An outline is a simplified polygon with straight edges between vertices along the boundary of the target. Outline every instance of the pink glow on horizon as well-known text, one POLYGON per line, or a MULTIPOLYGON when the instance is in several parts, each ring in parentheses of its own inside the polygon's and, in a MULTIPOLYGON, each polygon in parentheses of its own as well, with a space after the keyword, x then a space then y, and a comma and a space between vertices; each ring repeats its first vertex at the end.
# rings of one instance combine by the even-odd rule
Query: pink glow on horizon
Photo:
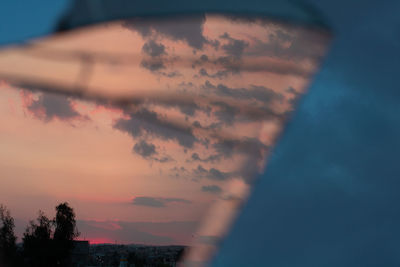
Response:
POLYGON ((94 244, 113 244, 117 241, 116 240, 112 240, 108 238, 104 238, 98 237, 100 238, 86 239, 76 239, 79 241, 89 241, 89 243, 93 245, 94 244))

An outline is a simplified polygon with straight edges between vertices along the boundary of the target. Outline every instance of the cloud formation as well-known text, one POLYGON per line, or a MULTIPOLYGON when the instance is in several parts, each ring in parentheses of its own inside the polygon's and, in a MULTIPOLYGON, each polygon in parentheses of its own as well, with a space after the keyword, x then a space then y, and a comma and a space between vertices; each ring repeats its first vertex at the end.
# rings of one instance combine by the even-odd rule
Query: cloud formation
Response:
POLYGON ((315 61, 320 59, 325 53, 329 38, 319 31, 314 31, 309 29, 305 29, 301 27, 297 27, 293 29, 289 29, 278 28, 268 36, 268 41, 263 41, 254 37, 255 44, 246 51, 246 55, 254 56, 261 55, 270 56, 298 62, 302 60, 311 60, 315 61))
POLYGON ((188 17, 179 17, 172 20, 168 18, 162 18, 158 19, 150 18, 138 18, 124 22, 123 26, 129 29, 134 30, 141 34, 144 38, 148 38, 159 35, 177 41, 183 41, 193 48, 198 49, 202 49, 203 47, 208 41, 203 34, 203 26, 206 19, 205 14, 200 15, 195 15, 188 17))
POLYGON ((174 59, 167 58, 168 54, 166 51, 166 47, 161 43, 157 43, 154 39, 150 39, 142 46, 142 51, 145 55, 141 61, 140 66, 156 74, 165 76, 171 78, 177 77, 181 75, 178 71, 162 71, 168 67, 167 66, 168 62, 172 61, 174 59))
POLYGON ((264 86, 254 85, 249 85, 249 88, 232 88, 220 83, 216 86, 207 80, 202 87, 203 88, 211 91, 215 93, 220 96, 229 97, 238 100, 248 100, 259 101, 265 104, 269 104, 275 101, 283 101, 284 97, 282 94, 278 93, 271 89, 264 86))
POLYGON ((153 72, 157 72, 161 70, 166 68, 164 61, 160 58, 152 58, 148 59, 144 59, 142 60, 140 65, 144 68, 149 70, 153 72))
POLYGON ((205 77, 222 79, 226 73, 226 75, 231 74, 233 75, 243 73, 264 73, 262 72, 272 73, 280 75, 292 75, 307 78, 313 73, 313 69, 301 64, 297 62, 270 60, 272 59, 266 59, 262 61, 258 60, 258 57, 267 56, 261 53, 259 54, 250 55, 244 54, 243 58, 239 59, 232 56, 221 56, 211 60, 209 57, 202 57, 202 59, 197 59, 192 62, 192 67, 210 65, 222 68, 219 73, 211 74, 207 72, 201 71, 198 75, 205 77))
POLYGON ((211 103, 214 107, 217 107, 217 110, 212 113, 217 117, 219 121, 227 125, 232 125, 235 121, 236 117, 239 113, 239 109, 236 107, 225 102, 219 101, 211 103))
POLYGON ((161 43, 157 43, 157 42, 153 40, 149 40, 143 45, 142 50, 144 53, 152 57, 158 57, 162 55, 167 55, 165 46, 161 43))
POLYGON ((124 119, 124 118, 117 120, 113 127, 119 130, 127 133, 135 138, 140 137, 147 135, 155 136, 164 140, 169 140, 178 142, 179 145, 186 148, 191 148, 197 140, 193 133, 191 128, 187 127, 180 127, 176 125, 171 124, 167 122, 161 118, 154 112, 144 108, 139 109, 141 110, 129 113, 129 119, 124 119))
POLYGON ((140 141, 134 145, 133 150, 135 152, 145 158, 147 158, 156 154, 157 154, 155 145, 150 143, 148 143, 144 140, 142 140, 140 141))
POLYGON ((230 158, 236 153, 238 153, 250 155, 256 158, 262 158, 263 154, 269 147, 256 138, 245 138, 243 139, 227 139, 217 142, 212 145, 218 154, 226 158, 230 158))
POLYGON ((54 94, 50 93, 40 93, 40 94, 37 100, 32 99, 31 103, 27 103, 26 107, 35 117, 43 120, 47 122, 55 119, 64 120, 68 120, 80 118, 85 118, 75 110, 70 99, 63 95, 54 94))
POLYGON ((201 190, 204 192, 212 193, 214 194, 218 194, 222 192, 222 191, 221 187, 220 187, 216 185, 205 185, 207 186, 202 186, 201 190))
POLYGON ((161 208, 166 207, 168 203, 174 203, 191 204, 192 202, 188 200, 180 198, 169 198, 155 197, 151 197, 143 196, 141 197, 135 197, 132 202, 133 205, 146 206, 150 207, 161 208))
POLYGON ((221 47, 225 52, 227 55, 231 56, 236 59, 240 59, 243 55, 245 48, 249 47, 249 43, 243 40, 236 39, 231 37, 226 31, 224 34, 219 37, 222 39, 224 39, 228 41, 228 43, 221 46, 221 47))
POLYGON ((198 161, 207 163, 210 162, 212 163, 216 161, 220 160, 220 155, 214 154, 216 155, 211 155, 205 158, 201 158, 198 153, 194 152, 196 153, 192 153, 192 155, 190 161, 198 161))
POLYGON ((215 168, 205 169, 202 165, 198 165, 198 167, 197 168, 193 170, 193 174, 198 178, 207 178, 211 180, 222 181, 232 178, 234 174, 229 172, 224 172, 219 170, 215 168))
POLYGON ((226 70, 220 70, 214 73, 208 73, 208 71, 204 68, 200 68, 198 75, 202 76, 203 77, 213 78, 222 79, 227 77, 230 72, 226 70))

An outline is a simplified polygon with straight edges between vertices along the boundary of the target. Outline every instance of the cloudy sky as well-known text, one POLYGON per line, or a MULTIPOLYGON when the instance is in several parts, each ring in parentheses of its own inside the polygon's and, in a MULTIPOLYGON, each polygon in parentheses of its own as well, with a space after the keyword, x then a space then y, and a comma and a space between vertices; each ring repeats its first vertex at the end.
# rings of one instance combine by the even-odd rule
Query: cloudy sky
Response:
POLYGON ((261 171, 269 151, 307 84, 325 50, 328 38, 323 33, 257 19, 202 15, 186 18, 153 20, 141 19, 114 22, 35 42, 31 46, 12 48, 0 51, 0 171, 0 201, 10 208, 17 222, 19 235, 29 219, 34 218, 40 208, 49 216, 54 215, 54 206, 60 201, 68 201, 76 211, 81 237, 96 242, 106 242, 162 244, 189 244, 196 232, 203 231, 217 235, 220 227, 200 226, 205 217, 211 218, 206 225, 212 225, 212 221, 228 219, 231 212, 246 195, 256 173, 261 171))

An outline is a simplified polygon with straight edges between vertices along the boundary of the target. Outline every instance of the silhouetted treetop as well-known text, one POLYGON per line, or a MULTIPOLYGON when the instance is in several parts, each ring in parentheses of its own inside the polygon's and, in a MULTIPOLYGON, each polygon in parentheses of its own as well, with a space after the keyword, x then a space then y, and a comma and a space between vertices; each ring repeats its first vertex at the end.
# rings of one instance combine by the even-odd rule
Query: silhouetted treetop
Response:
POLYGON ((69 205, 67 202, 60 204, 56 206, 56 215, 54 221, 55 227, 54 236, 54 240, 72 240, 77 237, 81 234, 77 231, 76 225, 75 214, 73 210, 69 205))
POLYGON ((51 255, 52 244, 51 240, 52 230, 52 221, 48 218, 45 215, 42 211, 39 211, 36 221, 31 220, 25 231, 23 235, 23 249, 24 255, 27 261, 26 264, 33 267, 40 266, 42 267, 53 266, 53 262, 51 257, 48 256, 51 255))
POLYGON ((14 223, 14 219, 11 217, 10 212, 4 205, 0 205, 0 264, 10 264, 14 259, 16 252, 16 237, 14 233, 15 224, 14 223))

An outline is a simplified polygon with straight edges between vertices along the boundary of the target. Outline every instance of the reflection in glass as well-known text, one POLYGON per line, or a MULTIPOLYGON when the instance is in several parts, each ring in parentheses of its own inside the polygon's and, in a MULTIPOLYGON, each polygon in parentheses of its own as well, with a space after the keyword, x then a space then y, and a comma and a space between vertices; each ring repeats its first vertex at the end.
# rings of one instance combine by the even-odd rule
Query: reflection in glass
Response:
POLYGON ((0 184, 0 202, 8 203, 21 221, 32 218, 37 209, 51 210, 57 200, 68 201, 75 206, 81 238, 89 239, 92 243, 101 242, 192 245, 186 256, 186 263, 206 261, 212 254, 249 191, 255 177, 262 170, 269 152, 297 100, 303 93, 325 50, 330 36, 322 30, 291 26, 259 18, 252 19, 217 15, 198 15, 200 16, 154 19, 134 19, 103 24, 32 42, 23 46, 6 48, 0 51, 1 113, 0 139, 3 144, 0 154, 2 177, 0 184))

